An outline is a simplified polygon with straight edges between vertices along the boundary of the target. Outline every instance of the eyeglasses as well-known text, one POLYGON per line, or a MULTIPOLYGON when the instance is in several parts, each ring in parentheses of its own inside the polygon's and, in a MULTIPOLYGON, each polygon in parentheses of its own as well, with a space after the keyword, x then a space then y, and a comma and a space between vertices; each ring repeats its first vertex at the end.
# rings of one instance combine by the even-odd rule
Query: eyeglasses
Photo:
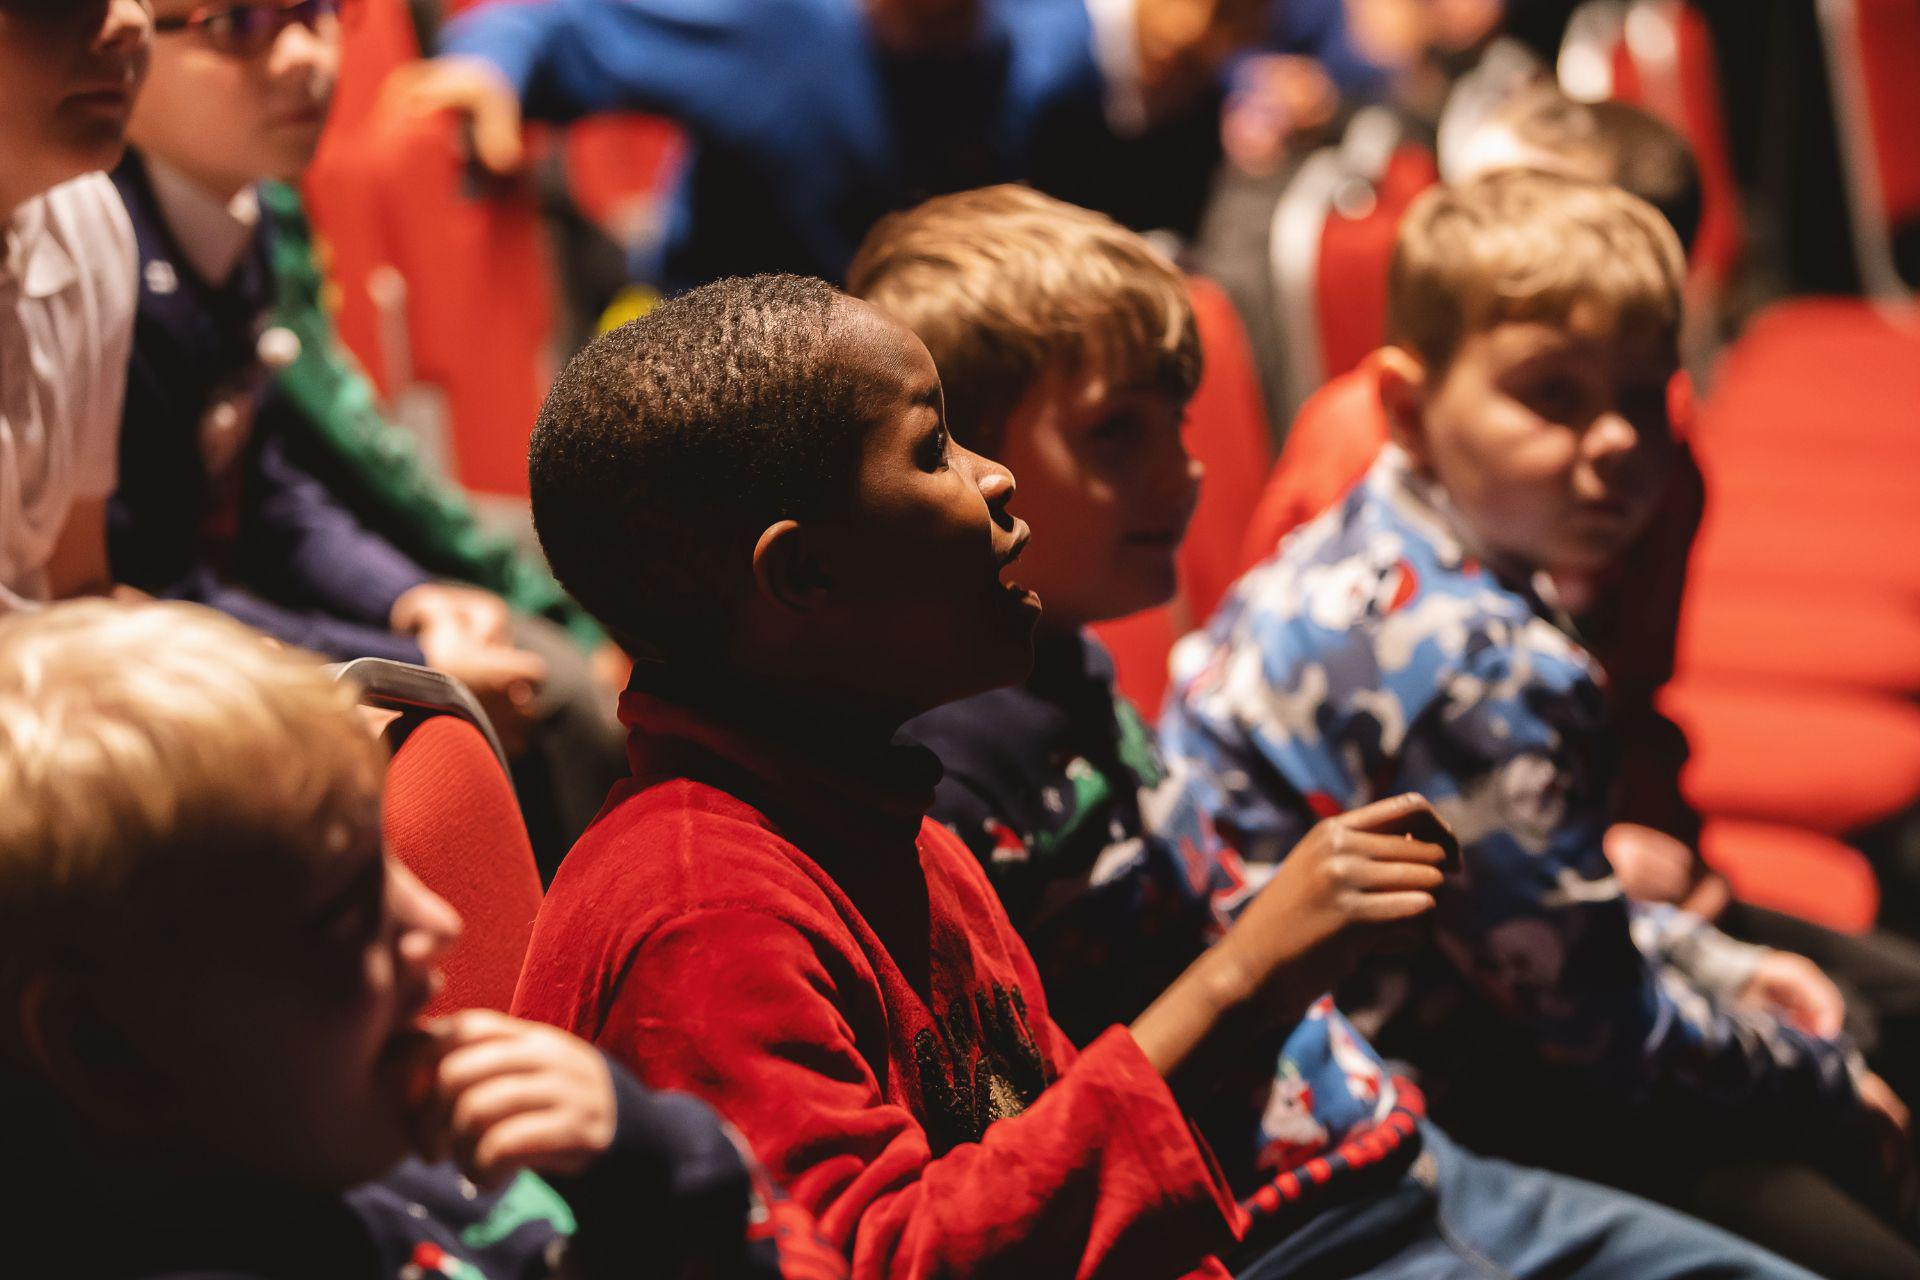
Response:
POLYGON ((157 17, 153 23, 156 34, 190 31, 215 50, 232 56, 249 57, 266 51, 286 27, 296 24, 315 30, 323 19, 338 16, 342 0, 283 0, 279 3, 231 3, 206 5, 183 16, 157 17))

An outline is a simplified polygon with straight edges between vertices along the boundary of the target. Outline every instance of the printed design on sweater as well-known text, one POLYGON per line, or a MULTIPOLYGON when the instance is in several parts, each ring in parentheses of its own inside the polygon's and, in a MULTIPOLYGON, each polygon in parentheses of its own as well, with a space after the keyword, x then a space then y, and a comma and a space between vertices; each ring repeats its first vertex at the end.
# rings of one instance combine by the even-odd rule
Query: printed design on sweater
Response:
POLYGON ((933 1027, 919 1031, 913 1042, 924 1112, 923 1120, 936 1156, 965 1142, 979 1142, 992 1122, 1021 1114, 1050 1083, 1047 1067, 1033 1035, 1024 996, 995 983, 967 998, 963 996, 935 1015, 933 1027))

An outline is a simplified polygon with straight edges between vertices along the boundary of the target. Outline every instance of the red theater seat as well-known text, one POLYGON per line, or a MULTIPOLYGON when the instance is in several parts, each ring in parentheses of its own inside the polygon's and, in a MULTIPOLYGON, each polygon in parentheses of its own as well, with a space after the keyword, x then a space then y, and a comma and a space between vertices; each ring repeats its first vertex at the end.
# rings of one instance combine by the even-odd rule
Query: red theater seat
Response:
POLYGON ((1202 493, 1180 554, 1182 596, 1191 617, 1204 622, 1237 575, 1240 544, 1272 461, 1272 431, 1247 335, 1227 293, 1211 280, 1195 277, 1190 282, 1204 364, 1203 377, 1190 404, 1184 433, 1189 450, 1206 467, 1202 493))
POLYGON ((1893 234, 1920 219, 1920 58, 1920 5, 1910 0, 1823 0, 1814 6, 1821 24, 1832 89, 1834 115, 1849 188, 1856 251, 1866 292, 1885 298, 1911 299, 1914 287, 1898 273, 1892 247, 1893 234))
POLYGON ((1920 796, 1920 709, 1902 700, 1836 690, 1810 691, 1680 680, 1663 691, 1660 704, 1687 733, 1693 755, 1681 779, 1688 798, 1705 814, 1788 824, 1836 835, 1854 830, 1900 812, 1920 796))
POLYGON ((535 861, 510 781, 486 739, 472 724, 453 715, 436 715, 417 725, 399 746, 390 764, 383 806, 383 828, 390 852, 458 910, 464 922, 463 935, 444 961, 445 984, 429 1010, 435 1014, 474 1006, 508 1010, 542 895, 535 861))
POLYGON ((1690 590, 1683 604, 1677 667, 1680 677, 1733 678, 1807 687, 1834 686, 1903 695, 1920 694, 1920 609, 1872 592, 1847 591, 1835 586, 1797 585, 1789 592, 1708 581, 1690 590))
POLYGON ((1701 218, 1689 263, 1693 279, 1716 288, 1730 279, 1744 243, 1740 204, 1721 105, 1720 79, 1710 32, 1702 15, 1682 0, 1596 0, 1581 7, 1570 20, 1559 63, 1561 86, 1570 96, 1588 100, 1604 98, 1630 103, 1660 118, 1686 138, 1700 172, 1701 218))
POLYGON ((336 104, 303 190, 337 292, 339 333, 389 400, 404 396, 433 422, 412 421, 429 435, 429 453, 448 453, 455 478, 483 493, 524 496, 526 440, 551 377, 554 292, 543 230, 530 192, 506 187, 482 197, 467 190, 468 174, 454 126, 444 119, 396 125, 377 110, 381 89, 391 71, 419 57, 417 42, 404 0, 357 0, 344 11, 342 65, 336 104))
POLYGON ((1243 572, 1269 557, 1284 536, 1333 505, 1364 475, 1388 439, 1389 430, 1371 361, 1330 380, 1305 403, 1288 433, 1279 458, 1247 524, 1239 560, 1243 572))
POLYGON ((1285 346, 1289 403, 1274 409, 1292 414, 1327 380, 1353 368, 1384 339, 1387 268, 1400 219, 1414 198, 1438 179, 1432 153, 1405 141, 1401 124, 1383 109, 1371 108, 1356 114, 1339 146, 1325 148, 1308 157, 1288 185, 1275 210, 1270 242, 1278 324, 1285 346))
POLYGON ((1862 933, 1873 927, 1879 908, 1879 887, 1869 862, 1856 850, 1822 834, 1773 824, 1725 819, 1707 822, 1700 841, 1704 860, 1729 881, 1736 898, 1850 933, 1862 933))

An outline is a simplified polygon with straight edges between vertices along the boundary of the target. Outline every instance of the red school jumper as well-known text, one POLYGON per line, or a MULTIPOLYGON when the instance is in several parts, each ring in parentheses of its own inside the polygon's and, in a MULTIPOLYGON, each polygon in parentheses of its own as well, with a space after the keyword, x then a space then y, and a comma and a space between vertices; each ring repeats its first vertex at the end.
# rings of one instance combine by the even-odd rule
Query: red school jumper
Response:
POLYGON ((853 1277, 1225 1277, 1213 1255, 1235 1243, 1240 1212, 1188 1120, 1126 1029, 1115 1027, 1079 1053, 1051 1020, 1035 966, 971 852, 925 815, 939 767, 930 753, 902 747, 858 770, 834 766, 817 750, 782 746, 637 690, 621 698, 633 772, 563 863, 540 911, 514 1010, 588 1038, 654 1085, 706 1098, 742 1132, 761 1161, 851 1260, 853 1277))

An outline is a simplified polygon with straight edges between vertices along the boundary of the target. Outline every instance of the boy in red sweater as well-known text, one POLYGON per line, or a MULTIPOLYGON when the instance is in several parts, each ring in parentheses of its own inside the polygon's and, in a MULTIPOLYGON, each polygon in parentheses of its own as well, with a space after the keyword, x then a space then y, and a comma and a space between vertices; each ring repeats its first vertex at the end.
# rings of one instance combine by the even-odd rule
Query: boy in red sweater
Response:
POLYGON ((1446 835, 1417 796, 1392 799, 1315 827, 1230 932, 1127 1028, 1111 1028, 1078 1053, 1053 1022, 1032 961, 970 851, 924 815, 939 771, 930 753, 893 743, 899 725, 934 706, 1026 676, 1038 598, 1003 577, 1028 538, 1007 508, 1013 477, 947 438, 940 381, 923 344, 879 312, 810 279, 756 276, 703 287, 592 343, 557 380, 531 441, 535 524, 558 577, 640 660, 622 705, 633 771, 562 866, 538 919, 516 1009, 588 1037, 657 1086, 682 1085, 720 1108, 862 1276, 1223 1274, 1211 1255, 1234 1242, 1239 1214, 1181 1108, 1227 1064, 1294 1020, 1366 946, 1431 908, 1446 835))

